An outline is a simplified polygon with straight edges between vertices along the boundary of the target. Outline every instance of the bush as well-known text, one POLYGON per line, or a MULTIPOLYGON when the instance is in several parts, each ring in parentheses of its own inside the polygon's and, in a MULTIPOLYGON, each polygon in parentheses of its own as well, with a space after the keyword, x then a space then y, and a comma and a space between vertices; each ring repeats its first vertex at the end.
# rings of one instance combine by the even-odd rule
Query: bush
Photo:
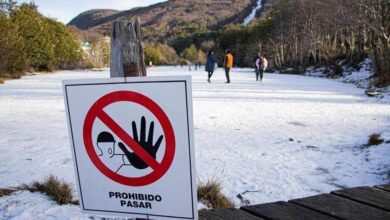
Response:
POLYGON ((221 192, 221 184, 213 180, 209 181, 206 183, 200 183, 197 190, 198 196, 198 201, 204 203, 207 207, 212 208, 234 208, 234 204, 221 192))
POLYGON ((0 197, 7 196, 8 196, 17 190, 11 189, 0 189, 0 197))
POLYGON ((368 143, 366 145, 367 147, 380 145, 381 144, 384 142, 384 139, 382 139, 380 134, 375 133, 375 134, 370 135, 369 138, 368 143))
POLYGON ((41 192, 45 194, 61 205, 66 204, 76 204, 80 203, 78 201, 74 201, 73 198, 72 191, 70 185, 62 181, 59 181, 57 177, 51 176, 50 176, 43 182, 34 182, 31 184, 27 185, 25 184, 17 188, 20 190, 27 190, 31 192, 41 192))

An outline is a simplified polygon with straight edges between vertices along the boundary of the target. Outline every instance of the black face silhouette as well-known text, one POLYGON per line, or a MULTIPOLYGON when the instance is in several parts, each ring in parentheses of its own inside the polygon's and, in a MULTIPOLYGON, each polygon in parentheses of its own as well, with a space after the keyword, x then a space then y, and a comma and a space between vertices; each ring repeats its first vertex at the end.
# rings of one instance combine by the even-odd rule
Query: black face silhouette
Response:
POLYGON ((99 150, 99 156, 108 156, 112 157, 114 152, 114 148, 115 142, 114 137, 108 132, 104 131, 99 134, 97 138, 97 146, 99 150))
MULTIPOLYGON (((160 146, 163 139, 163 135, 160 136, 155 144, 153 144, 154 128, 154 124, 153 120, 150 124, 148 139, 146 141, 146 121, 145 117, 141 117, 141 123, 140 140, 138 137, 137 127, 135 121, 132 122, 133 138, 141 147, 155 159, 156 159, 156 154, 160 146)), ((122 143, 121 142, 117 144, 120 148, 125 154, 131 165, 138 169, 144 169, 150 166, 145 163, 145 162, 134 153, 129 151, 127 147, 122 143)))

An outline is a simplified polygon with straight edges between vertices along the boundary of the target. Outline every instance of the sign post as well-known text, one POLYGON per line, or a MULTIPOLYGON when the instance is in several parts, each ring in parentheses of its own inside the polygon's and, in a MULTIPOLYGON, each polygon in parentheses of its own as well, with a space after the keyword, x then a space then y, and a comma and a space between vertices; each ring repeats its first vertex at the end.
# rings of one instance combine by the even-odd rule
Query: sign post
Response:
POLYGON ((176 76, 174 77, 141 77, 64 81, 63 85, 68 122, 81 208, 85 213, 151 219, 198 219, 195 174, 191 82, 191 78, 187 76, 176 76))

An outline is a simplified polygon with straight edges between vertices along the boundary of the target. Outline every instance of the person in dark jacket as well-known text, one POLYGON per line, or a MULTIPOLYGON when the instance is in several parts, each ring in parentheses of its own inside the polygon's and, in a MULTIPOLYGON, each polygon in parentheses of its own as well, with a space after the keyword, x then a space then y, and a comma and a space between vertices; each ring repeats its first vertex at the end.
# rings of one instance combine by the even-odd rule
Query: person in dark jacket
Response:
POLYGON ((213 55, 213 51, 209 51, 207 56, 207 60, 205 68, 206 72, 208 72, 208 80, 209 84, 211 81, 210 81, 212 74, 213 76, 215 64, 216 63, 215 59, 213 55))

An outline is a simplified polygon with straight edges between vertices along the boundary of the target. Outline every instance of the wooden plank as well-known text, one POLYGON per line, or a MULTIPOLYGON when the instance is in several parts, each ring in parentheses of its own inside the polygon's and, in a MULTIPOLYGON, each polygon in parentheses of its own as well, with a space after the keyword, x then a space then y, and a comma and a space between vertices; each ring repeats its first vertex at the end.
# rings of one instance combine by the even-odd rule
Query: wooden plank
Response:
POLYGON ((283 202, 277 202, 275 203, 271 203, 251 206, 243 207, 241 209, 256 216, 259 216, 267 219, 280 220, 310 220, 314 219, 319 220, 334 220, 335 218, 320 213, 291 203, 283 202))
POLYGON ((387 185, 383 185, 375 186, 375 188, 377 188, 388 191, 390 192, 390 184, 385 184, 387 185))
POLYGON ((306 207, 323 213, 329 215, 342 219, 351 220, 367 219, 372 220, 377 220, 390 219, 390 213, 385 211, 350 200, 333 195, 327 194, 323 194, 321 195, 315 196, 302 199, 291 200, 292 203, 306 207))
POLYGON ((199 214, 199 220, 263 220, 262 218, 251 215, 243 211, 236 209, 213 209, 205 211, 200 211, 199 214))
POLYGON ((378 208, 382 209, 386 211, 390 211, 390 192, 389 192, 379 189, 368 187, 358 187, 356 188, 355 188, 340 190, 332 192, 332 194, 356 201, 362 203, 378 208))

